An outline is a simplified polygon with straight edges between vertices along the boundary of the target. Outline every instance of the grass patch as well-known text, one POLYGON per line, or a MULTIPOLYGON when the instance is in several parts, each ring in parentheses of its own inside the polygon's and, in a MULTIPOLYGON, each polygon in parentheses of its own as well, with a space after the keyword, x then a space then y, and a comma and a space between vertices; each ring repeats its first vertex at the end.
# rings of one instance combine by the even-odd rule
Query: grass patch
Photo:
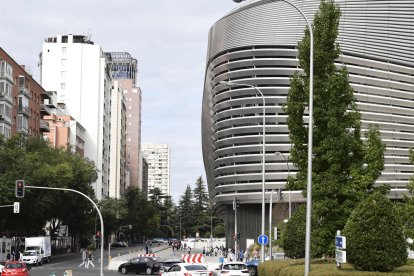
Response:
MULTIPOLYGON (((414 265, 410 264, 397 268, 395 271, 387 273, 383 272, 371 272, 354 270, 351 265, 347 264, 342 265, 342 269, 338 269, 335 262, 328 262, 320 260, 313 260, 311 264, 311 270, 309 275, 318 276, 342 276, 353 275, 360 276, 364 275, 369 276, 385 275, 394 276, 405 276, 414 275, 414 265)), ((259 266, 259 276, 272 276, 276 275, 281 276, 300 276, 304 275, 304 259, 298 260, 281 260, 267 261, 259 266)))

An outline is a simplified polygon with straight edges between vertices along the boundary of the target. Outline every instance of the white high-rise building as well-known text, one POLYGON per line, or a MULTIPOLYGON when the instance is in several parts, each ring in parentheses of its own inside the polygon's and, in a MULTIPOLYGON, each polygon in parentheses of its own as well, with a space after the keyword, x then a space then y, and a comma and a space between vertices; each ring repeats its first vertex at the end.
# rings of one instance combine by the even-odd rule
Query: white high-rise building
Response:
POLYGON ((170 194, 170 149, 168 145, 164 144, 142 144, 142 151, 145 158, 148 164, 148 197, 149 199, 152 195, 151 191, 155 188, 159 188, 162 194, 169 196, 170 194))
POLYGON ((110 160, 109 197, 119 199, 124 196, 126 187, 127 166, 126 153, 126 122, 127 118, 126 115, 127 111, 125 98, 118 81, 114 81, 112 90, 111 111, 111 121, 110 154, 110 160))
POLYGON ((63 108, 66 114, 70 115, 86 129, 84 156, 95 163, 98 171, 98 179, 93 185, 98 201, 109 196, 109 172, 110 154, 109 150, 110 140, 111 93, 112 81, 109 67, 104 53, 99 45, 95 45, 88 37, 81 35, 59 35, 45 39, 43 46, 39 64, 41 77, 40 82, 47 91, 57 91, 57 101, 59 106, 63 108))

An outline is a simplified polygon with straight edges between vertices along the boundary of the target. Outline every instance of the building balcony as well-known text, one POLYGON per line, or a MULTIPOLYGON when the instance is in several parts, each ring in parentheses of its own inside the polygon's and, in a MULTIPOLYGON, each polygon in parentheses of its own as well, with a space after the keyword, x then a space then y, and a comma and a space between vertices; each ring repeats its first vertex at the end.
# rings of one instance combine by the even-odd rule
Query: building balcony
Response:
POLYGON ((13 98, 10 96, 12 95, 10 95, 5 92, 0 92, 0 101, 6 101, 10 103, 11 104, 13 104, 13 98))
POLYGON ((18 112, 18 114, 22 114, 28 116, 26 117, 30 117, 31 116, 29 107, 27 106, 23 106, 19 105, 18 112))
POLYGON ((26 136, 28 136, 29 132, 29 129, 27 127, 23 126, 18 126, 17 128, 17 132, 20 134, 22 134, 26 136))
POLYGON ((26 97, 30 99, 30 94, 26 87, 19 87, 19 93, 20 95, 24 95, 26 97))
POLYGON ((40 111, 42 115, 50 115, 52 114, 52 110, 48 105, 42 104, 40 106, 40 111))
POLYGON ((50 130, 49 123, 44 120, 40 120, 40 130, 44 132, 50 132, 50 130))

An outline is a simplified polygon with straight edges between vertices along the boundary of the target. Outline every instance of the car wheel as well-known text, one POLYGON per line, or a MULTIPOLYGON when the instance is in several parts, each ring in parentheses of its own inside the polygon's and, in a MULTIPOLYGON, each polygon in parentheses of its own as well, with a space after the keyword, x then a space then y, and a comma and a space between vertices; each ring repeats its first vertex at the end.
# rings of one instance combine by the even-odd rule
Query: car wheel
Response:
POLYGON ((128 272, 126 267, 122 267, 121 272, 123 274, 127 274, 128 272))
POLYGON ((149 275, 153 274, 152 273, 152 268, 150 267, 149 266, 146 270, 146 274, 149 275))
POLYGON ((250 267, 248 268, 249 272, 249 275, 252 276, 256 276, 257 274, 256 268, 254 267, 250 267))

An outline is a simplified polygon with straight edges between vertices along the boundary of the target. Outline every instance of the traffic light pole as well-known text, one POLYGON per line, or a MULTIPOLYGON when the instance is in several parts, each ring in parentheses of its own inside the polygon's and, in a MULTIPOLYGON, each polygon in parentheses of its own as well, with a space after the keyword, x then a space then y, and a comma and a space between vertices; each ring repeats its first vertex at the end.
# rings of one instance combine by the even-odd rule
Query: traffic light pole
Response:
POLYGON ((98 214, 100 218, 101 226, 101 244, 100 263, 100 276, 104 276, 103 271, 103 264, 104 260, 103 256, 104 244, 104 226, 102 216, 100 211, 98 207, 94 201, 86 195, 83 193, 73 189, 63 188, 42 187, 36 186, 24 186, 27 188, 39 189, 52 190, 58 190, 74 192, 79 194, 83 196, 89 200, 93 205, 97 211, 98 214))

